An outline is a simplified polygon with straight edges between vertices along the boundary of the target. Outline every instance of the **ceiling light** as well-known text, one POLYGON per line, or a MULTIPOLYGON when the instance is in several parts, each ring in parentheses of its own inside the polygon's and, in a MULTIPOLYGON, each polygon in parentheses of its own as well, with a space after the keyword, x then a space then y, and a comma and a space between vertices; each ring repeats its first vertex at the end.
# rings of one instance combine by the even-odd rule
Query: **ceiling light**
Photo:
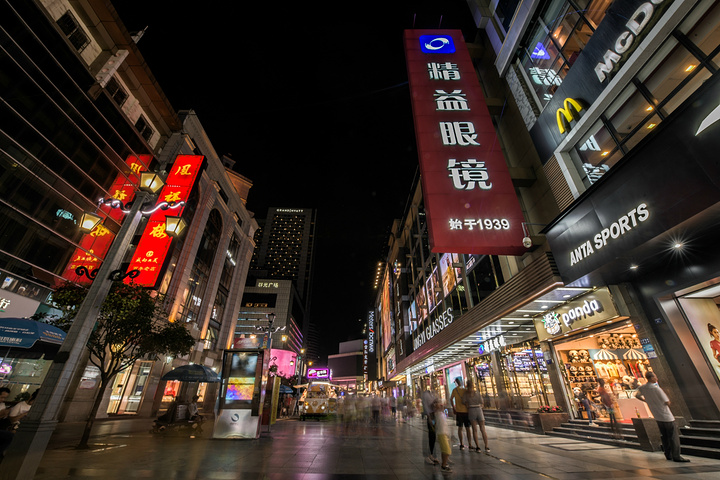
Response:
POLYGON ((686 67, 685 72, 691 72, 698 66, 696 65, 690 65, 686 67))
POLYGON ((545 310, 549 307, 545 305, 544 305, 540 307, 541 309, 545 310))
POLYGON ((563 298, 569 298, 572 296, 569 294, 565 294, 567 295, 563 295, 563 298))
POLYGON ((649 112, 653 110, 653 106, 650 106, 646 108, 645 111, 649 112))
POLYGON ((630 268, 631 270, 635 270, 639 268, 639 266, 637 265, 631 265, 630 268))
POLYGON ((673 244, 673 248, 677 249, 681 249, 683 247, 683 243, 679 242, 677 242, 673 244))
POLYGON ((605 151, 601 153, 601 157, 602 155, 603 157, 608 155, 609 153, 609 151, 605 151))
POLYGON ((657 124, 653 123, 651 123, 645 128, 650 129, 654 128, 657 124))

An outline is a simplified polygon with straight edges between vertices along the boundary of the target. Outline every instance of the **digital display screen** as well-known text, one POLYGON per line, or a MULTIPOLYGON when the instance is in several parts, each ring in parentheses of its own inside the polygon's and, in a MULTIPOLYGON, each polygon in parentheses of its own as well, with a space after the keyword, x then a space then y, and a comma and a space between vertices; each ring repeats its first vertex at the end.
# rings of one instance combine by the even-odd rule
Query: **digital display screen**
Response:
POLYGON ((243 406, 249 406, 253 398, 256 376, 258 357, 257 353, 249 352, 233 352, 226 358, 227 366, 227 385, 224 398, 226 407, 231 408, 237 408, 243 406))

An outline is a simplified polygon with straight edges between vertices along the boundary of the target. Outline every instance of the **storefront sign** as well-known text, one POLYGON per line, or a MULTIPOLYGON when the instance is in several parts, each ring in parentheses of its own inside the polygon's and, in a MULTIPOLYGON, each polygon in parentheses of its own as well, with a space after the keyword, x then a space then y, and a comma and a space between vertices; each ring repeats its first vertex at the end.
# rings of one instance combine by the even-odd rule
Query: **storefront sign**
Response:
POLYGON ((493 351, 498 350, 506 345, 506 341, 504 335, 499 336, 491 339, 487 341, 482 344, 482 353, 490 353, 493 351))
POLYGON ((547 239, 565 284, 604 285, 627 281, 631 274, 645 272, 651 265, 667 263, 681 253, 683 242, 698 252, 699 242, 707 242, 712 249, 713 234, 701 235, 701 229, 715 225, 716 214, 712 211, 720 197, 720 188, 716 180, 720 175, 720 167, 714 159, 720 146, 720 122, 713 124, 696 137, 698 128, 717 106, 720 95, 720 75, 713 75, 685 102, 685 107, 677 110, 659 125, 648 140, 635 148, 606 176, 547 229, 547 239), (676 163, 683 158, 682 169, 676 163))
POLYGON ((439 314, 436 318, 431 320, 427 326, 424 325, 416 331, 413 340, 414 349, 416 350, 427 341, 431 339, 441 331, 449 326, 453 322, 454 318, 452 308, 448 308, 447 310, 439 314))
POLYGON ((375 352, 375 311, 369 311, 368 316, 368 349, 369 353, 374 354, 375 352))
POLYGON ((530 131, 542 162, 546 162, 552 157, 555 150, 565 138, 568 129, 558 129, 557 113, 568 98, 578 101, 584 108, 589 108, 601 94, 616 72, 622 67, 652 28, 661 18, 669 6, 673 4, 673 0, 625 0, 612 2, 601 22, 586 44, 530 131))
MULTIPOLYGON (((158 209, 151 215, 130 263, 128 270, 137 270, 141 273, 135 279, 127 278, 126 282, 133 282, 139 285, 151 287, 156 285, 172 241, 171 237, 165 231, 167 216, 181 216, 184 207, 171 210, 158 209)), ((178 155, 165 182, 164 186, 158 198, 158 202, 186 202, 201 166, 204 158, 200 155, 178 155)))
POLYGON ((330 373, 329 369, 325 368, 309 368, 307 371, 307 378, 320 379, 327 379, 330 377, 330 373))
POLYGON ((563 305, 551 311, 534 318, 535 325, 540 341, 599 323, 619 316, 608 288, 601 288, 587 294, 572 302, 563 305))
POLYGON ((522 245, 522 223, 524 219, 496 133, 472 62, 460 30, 405 30, 405 48, 420 164, 423 194, 426 209, 430 244, 433 252, 455 252, 469 254, 521 255, 527 251, 522 245))

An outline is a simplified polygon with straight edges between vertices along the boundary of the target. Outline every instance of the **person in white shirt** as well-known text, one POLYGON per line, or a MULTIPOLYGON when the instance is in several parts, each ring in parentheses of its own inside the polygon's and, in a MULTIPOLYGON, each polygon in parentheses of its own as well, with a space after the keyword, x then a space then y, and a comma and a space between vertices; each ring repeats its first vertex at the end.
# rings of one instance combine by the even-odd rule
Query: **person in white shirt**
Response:
POLYGON ((445 412, 445 406, 438 400, 433 404, 434 408, 435 429, 436 431, 438 444, 440 445, 442 462, 441 466, 442 472, 451 472, 452 470, 449 464, 449 459, 451 452, 450 433, 445 412))
POLYGON ((31 396, 27 401, 22 401, 13 406, 9 411, 8 415, 11 423, 12 423, 17 427, 22 419, 29 413, 30 409, 36 398, 39 390, 35 390, 31 396))
POLYGON ((6 387, 0 387, 0 419, 6 418, 9 414, 9 410, 6 406, 5 402, 10 393, 10 389, 6 387))
POLYGON ((651 412, 657 423, 661 433, 661 440, 665 456, 667 460, 672 460, 676 462, 688 462, 691 461, 681 456, 679 435, 675 423, 675 419, 669 407, 670 401, 666 394, 659 386, 657 377, 652 371, 648 371, 645 375, 647 383, 639 387, 635 395, 635 397, 647 404, 651 412))

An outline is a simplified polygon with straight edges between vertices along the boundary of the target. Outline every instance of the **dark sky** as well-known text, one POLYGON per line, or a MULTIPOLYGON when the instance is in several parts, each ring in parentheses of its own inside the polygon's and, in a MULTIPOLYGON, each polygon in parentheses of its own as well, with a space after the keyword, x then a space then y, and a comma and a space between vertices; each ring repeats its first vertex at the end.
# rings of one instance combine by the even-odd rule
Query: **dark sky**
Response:
POLYGON ((130 32, 149 27, 137 45, 175 110, 194 109, 219 155, 227 154, 236 160, 235 170, 254 181, 247 208, 263 219, 268 207, 316 208, 318 212, 312 315, 320 330, 323 355, 337 353, 337 342, 359 337, 361 322, 374 297, 373 280, 376 263, 386 257, 388 232, 394 218, 402 217, 417 168, 417 159, 402 37, 405 28, 459 28, 471 21, 465 0, 420 1, 296 2, 156 1, 115 1, 115 7, 130 32))

